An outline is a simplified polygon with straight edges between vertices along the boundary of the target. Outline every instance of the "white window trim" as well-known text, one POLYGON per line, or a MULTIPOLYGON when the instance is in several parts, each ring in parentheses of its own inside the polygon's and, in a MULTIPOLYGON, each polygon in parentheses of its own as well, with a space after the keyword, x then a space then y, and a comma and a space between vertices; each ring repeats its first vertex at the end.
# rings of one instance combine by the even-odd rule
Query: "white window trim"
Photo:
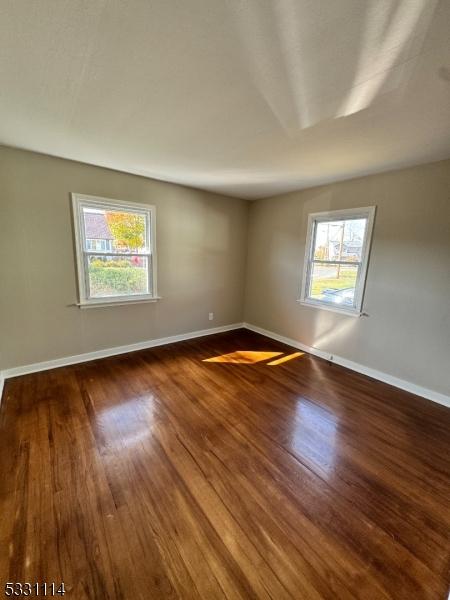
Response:
MULTIPOLYGON (((156 244, 156 206, 76 193, 71 193, 72 203, 72 212, 75 240, 75 248, 78 285, 78 301, 77 305, 81 308, 100 307, 115 305, 136 304, 146 302, 154 302, 160 299, 157 294, 157 267, 156 244), (149 286, 152 291, 152 294, 139 294, 94 298, 89 298, 88 292, 87 273, 85 266, 85 254, 91 254, 95 255, 102 254, 114 254, 113 252, 103 251, 86 251, 84 228, 82 221, 82 209, 85 205, 94 208, 104 209, 111 207, 115 210, 131 211, 135 210, 148 212, 150 216, 150 228, 147 228, 147 245, 149 252, 145 255, 136 253, 135 255, 147 257, 150 265, 148 270, 149 286)), ((128 257, 134 254, 127 253, 128 257)))
POLYGON ((301 286, 301 294, 298 301, 304 305, 351 316, 361 316, 368 268, 376 206, 356 208, 328 211, 309 214, 303 271, 301 286), (354 219, 361 218, 367 218, 367 224, 361 257, 360 266, 355 292, 355 307, 342 307, 311 298, 306 295, 309 288, 311 266, 313 259, 315 227, 316 223, 323 221, 346 219, 350 218, 354 219))

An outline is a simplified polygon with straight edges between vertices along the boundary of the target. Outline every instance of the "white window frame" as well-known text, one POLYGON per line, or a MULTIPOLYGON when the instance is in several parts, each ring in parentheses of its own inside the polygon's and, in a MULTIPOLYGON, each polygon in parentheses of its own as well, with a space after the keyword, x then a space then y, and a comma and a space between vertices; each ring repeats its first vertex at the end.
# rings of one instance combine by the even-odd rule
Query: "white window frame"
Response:
POLYGON ((157 267, 156 250, 156 206, 150 205, 76 193, 71 193, 72 203, 72 215, 73 219, 78 287, 78 301, 77 305, 81 308, 129 304, 145 302, 153 302, 159 299, 157 295, 157 278, 156 271, 157 267), (143 215, 146 220, 146 253, 120 253, 107 250, 88 250, 86 246, 85 230, 83 220, 83 208, 90 208, 116 211, 133 212, 143 215), (89 279, 87 261, 90 255, 114 255, 120 258, 129 258, 135 256, 147 258, 148 282, 151 293, 147 294, 135 294, 95 298, 89 296, 89 279))
POLYGON ((309 214, 304 263, 300 297, 299 302, 305 305, 353 316, 360 316, 362 311, 367 273, 371 246, 376 207, 370 206, 368 207, 328 211, 309 214), (366 218, 367 222, 360 261, 352 263, 348 261, 316 261, 313 257, 317 224, 321 222, 357 219, 366 218), (308 297, 312 268, 314 262, 341 264, 345 265, 352 264, 358 265, 358 272, 355 289, 354 303, 353 307, 336 305, 320 300, 308 297))

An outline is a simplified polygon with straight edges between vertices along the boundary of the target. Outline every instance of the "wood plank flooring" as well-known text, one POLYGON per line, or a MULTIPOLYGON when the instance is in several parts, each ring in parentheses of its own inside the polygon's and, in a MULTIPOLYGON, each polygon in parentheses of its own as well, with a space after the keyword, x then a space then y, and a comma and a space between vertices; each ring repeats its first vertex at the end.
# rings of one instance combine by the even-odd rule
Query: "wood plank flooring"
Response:
POLYGON ((244 329, 111 358, 6 380, 0 416, 0 594, 6 581, 65 583, 67 599, 275 599, 447 599, 450 576, 450 410, 306 354, 280 361, 295 350, 244 329))

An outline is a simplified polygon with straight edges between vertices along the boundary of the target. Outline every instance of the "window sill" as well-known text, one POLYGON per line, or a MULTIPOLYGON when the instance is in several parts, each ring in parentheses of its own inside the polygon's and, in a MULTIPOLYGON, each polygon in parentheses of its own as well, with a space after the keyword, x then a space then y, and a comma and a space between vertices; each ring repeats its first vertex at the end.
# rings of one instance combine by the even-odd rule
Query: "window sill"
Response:
POLYGON ((107 307, 114 306, 122 306, 149 303, 154 303, 162 299, 161 297, 148 297, 150 298, 132 299, 128 300, 122 299, 103 301, 89 301, 77 303, 76 304, 80 309, 97 308, 107 307))
POLYGON ((331 305, 327 305, 305 300, 299 299, 296 301, 305 306, 328 311, 352 317, 360 317, 366 314, 356 309, 351 309, 339 308, 331 305))

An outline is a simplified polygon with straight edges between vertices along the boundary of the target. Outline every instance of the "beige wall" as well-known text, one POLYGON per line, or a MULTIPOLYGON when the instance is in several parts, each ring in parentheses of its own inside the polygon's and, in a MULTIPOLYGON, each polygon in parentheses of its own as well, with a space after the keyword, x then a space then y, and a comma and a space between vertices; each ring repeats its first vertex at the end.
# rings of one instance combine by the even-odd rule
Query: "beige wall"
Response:
POLYGON ((66 356, 242 321, 248 211, 248 202, 78 163, 27 152, 0 147, 0 370, 66 356), (81 310, 73 305, 77 298, 69 192, 75 192, 154 204, 157 208, 158 293, 164 298, 157 303, 81 310), (209 311, 216 313, 214 321, 208 321, 209 311))
POLYGON ((250 211, 245 321, 316 348, 444 394, 450 394, 450 160, 408 169, 356 179, 253 202, 250 211), (308 213, 312 212, 375 205, 377 210, 367 282, 364 309, 371 316, 355 318, 300 305, 298 301, 303 263, 308 213))
POLYGON ((251 203, 61 159, 0 147, 0 370, 8 368, 216 326, 245 321, 319 349, 448 395, 450 382, 450 161, 346 181, 251 203), (160 303, 81 310, 73 305, 77 297, 69 195, 71 191, 157 205, 158 282, 160 303), (378 205, 364 307, 370 317, 354 318, 300 305, 298 299, 303 262, 307 217, 310 212, 370 205, 378 205), (207 321, 209 311, 216 313, 214 322, 207 321))

